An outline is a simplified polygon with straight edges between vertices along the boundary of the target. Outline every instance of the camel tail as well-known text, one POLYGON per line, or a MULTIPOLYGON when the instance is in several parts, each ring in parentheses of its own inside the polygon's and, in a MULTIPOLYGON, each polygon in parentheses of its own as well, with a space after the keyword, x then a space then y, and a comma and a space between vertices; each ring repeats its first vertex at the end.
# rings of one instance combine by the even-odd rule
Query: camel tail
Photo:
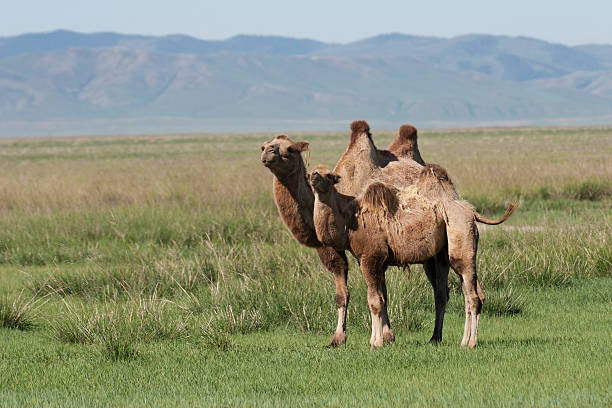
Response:
POLYGON ((507 208, 505 213, 502 217, 497 220, 489 220, 481 216, 478 212, 474 211, 474 216, 476 221, 479 222, 490 225, 497 225, 502 223, 508 218, 509 218, 514 211, 517 207, 517 205, 513 203, 510 203, 507 208))

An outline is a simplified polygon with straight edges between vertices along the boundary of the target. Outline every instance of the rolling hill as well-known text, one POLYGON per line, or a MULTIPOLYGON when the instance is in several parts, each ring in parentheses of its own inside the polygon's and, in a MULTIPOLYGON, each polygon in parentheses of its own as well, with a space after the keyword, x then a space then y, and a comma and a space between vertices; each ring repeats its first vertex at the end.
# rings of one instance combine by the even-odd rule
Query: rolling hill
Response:
POLYGON ((408 121, 418 126, 454 126, 488 124, 612 123, 612 45, 563 46, 531 38, 473 35, 451 38, 419 37, 400 34, 387 34, 347 44, 330 44, 304 39, 242 35, 221 41, 207 41, 181 35, 158 37, 110 33, 84 34, 66 31, 0 38, 0 136, 54 135, 59 134, 212 131, 246 131, 345 128, 352 119, 369 119, 376 128, 393 127, 408 121))

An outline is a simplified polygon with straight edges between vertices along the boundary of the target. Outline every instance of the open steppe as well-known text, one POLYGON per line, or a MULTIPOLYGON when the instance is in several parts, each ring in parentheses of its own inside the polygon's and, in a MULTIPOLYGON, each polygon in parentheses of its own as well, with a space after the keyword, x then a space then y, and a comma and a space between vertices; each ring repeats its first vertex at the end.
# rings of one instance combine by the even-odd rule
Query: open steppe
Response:
MULTIPOLYGON (((445 166, 461 194, 489 218, 500 216, 508 200, 521 206, 503 226, 481 228, 478 266, 485 297, 477 349, 462 350, 463 300, 456 276, 451 272, 451 297, 441 346, 427 345, 433 326, 433 295, 420 266, 413 267, 409 279, 405 270, 391 269, 388 274, 391 319, 397 342, 374 352, 369 351, 369 316, 363 279, 355 261, 351 259, 347 346, 327 349, 336 321, 333 279, 322 267, 314 250, 296 244, 278 217, 271 193, 272 174, 259 163, 260 145, 274 134, 194 134, 22 139, 0 139, 0 405, 131 406, 221 405, 366 406, 382 404, 452 406, 608 406, 612 404, 612 196, 612 127, 579 128, 507 128, 432 130, 419 132, 419 146, 424 160, 445 166)), ((290 133, 291 139, 310 141, 311 163, 333 166, 348 144, 348 132, 290 133)), ((396 134, 383 130, 372 137, 379 147, 387 147, 396 134)))

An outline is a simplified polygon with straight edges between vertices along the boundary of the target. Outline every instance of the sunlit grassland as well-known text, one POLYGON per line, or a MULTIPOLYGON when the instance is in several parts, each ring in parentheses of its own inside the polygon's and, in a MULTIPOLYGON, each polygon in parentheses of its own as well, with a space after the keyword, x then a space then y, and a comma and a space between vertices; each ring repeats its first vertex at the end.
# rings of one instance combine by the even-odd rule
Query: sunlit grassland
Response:
MULTIPOLYGON (((479 274, 486 297, 478 350, 461 350, 463 299, 454 275, 442 346, 426 346, 433 326, 433 296, 420 266, 389 271, 390 314, 398 342, 374 353, 368 350, 369 314, 361 272, 351 259, 348 344, 339 350, 324 349, 336 324, 333 278, 321 265, 314 251, 297 244, 282 225, 272 198, 270 172, 259 163, 259 146, 274 134, 131 136, 0 140, 0 327, 0 400, 5 404, 53 404, 82 405, 93 399, 109 405, 227 404, 372 405, 381 399, 397 405, 610 405, 612 376, 605 354, 610 348, 612 237, 612 128, 499 128, 420 132, 419 144, 424 160, 445 165, 462 195, 487 216, 498 216, 508 200, 522 205, 503 226, 480 228, 479 274)), ((293 139, 310 141, 311 164, 333 165, 348 144, 347 132, 290 134, 293 139)), ((396 135, 392 132, 374 132, 375 143, 385 148, 396 135)))

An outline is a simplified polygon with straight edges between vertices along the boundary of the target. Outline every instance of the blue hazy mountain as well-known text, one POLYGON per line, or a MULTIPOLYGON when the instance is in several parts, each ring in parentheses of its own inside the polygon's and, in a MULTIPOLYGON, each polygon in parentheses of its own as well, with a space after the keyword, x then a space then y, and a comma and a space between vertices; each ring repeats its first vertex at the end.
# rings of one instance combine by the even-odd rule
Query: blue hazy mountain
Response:
POLYGON ((0 136, 20 135, 141 132, 156 131, 234 131, 333 128, 345 128, 352 119, 363 118, 386 127, 408 122, 421 126, 449 126, 515 123, 612 123, 612 45, 587 45, 571 47, 530 38, 483 35, 470 35, 451 38, 422 37, 399 34, 386 34, 346 44, 331 44, 305 39, 242 35, 219 41, 176 35, 159 37, 110 33, 84 34, 62 30, 52 32, 0 38, 0 136))

